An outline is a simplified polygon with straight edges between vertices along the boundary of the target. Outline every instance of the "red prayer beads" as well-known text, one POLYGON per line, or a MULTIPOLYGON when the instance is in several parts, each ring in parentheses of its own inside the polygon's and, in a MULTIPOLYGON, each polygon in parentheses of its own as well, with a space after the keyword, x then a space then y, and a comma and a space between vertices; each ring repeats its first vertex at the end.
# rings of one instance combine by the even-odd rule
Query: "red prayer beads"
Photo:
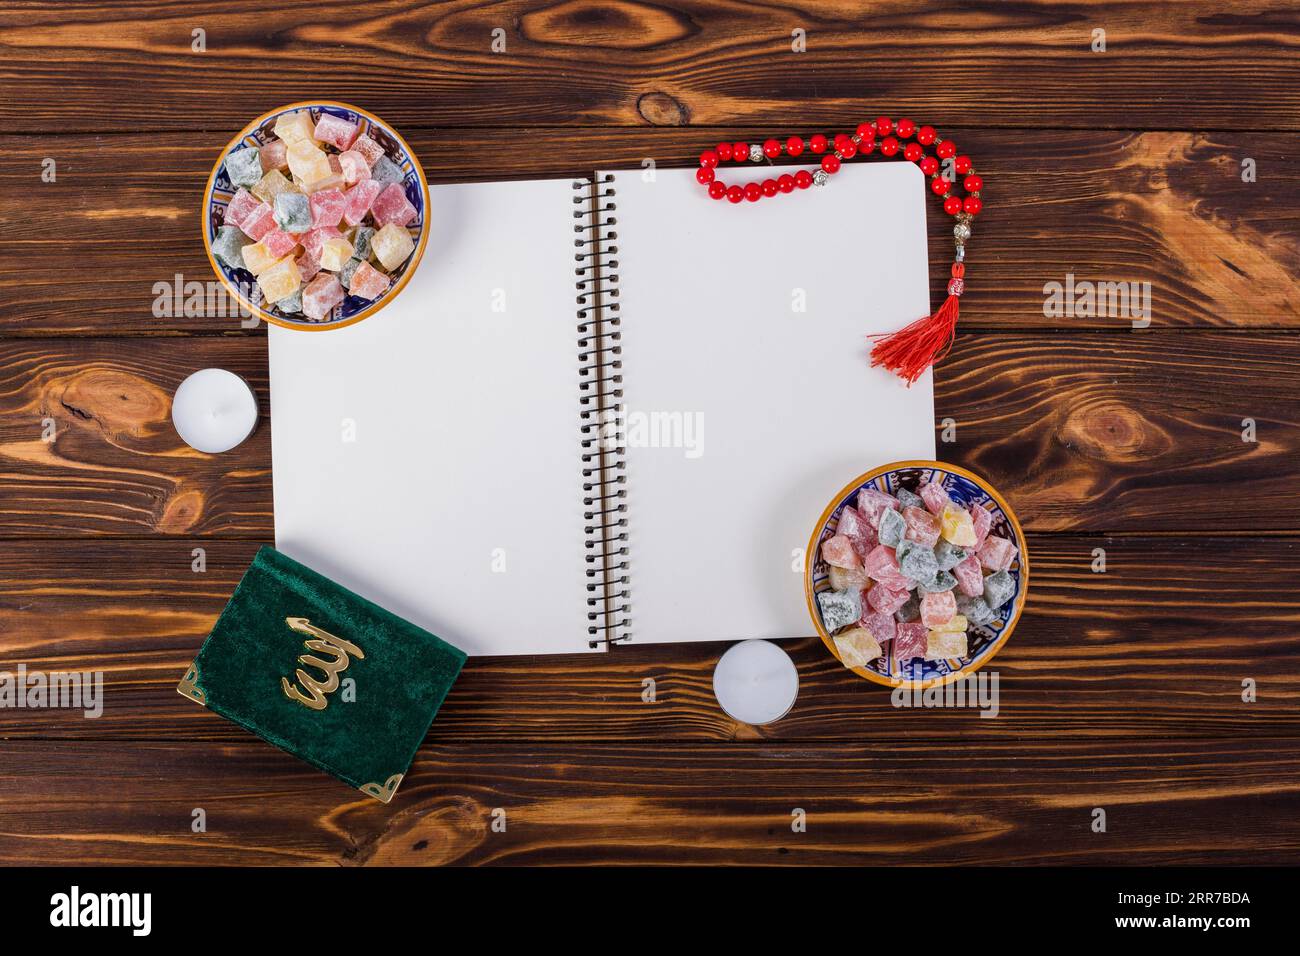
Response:
POLYGON ((823 183, 842 168, 842 161, 872 153, 878 148, 881 155, 891 158, 900 154, 906 160, 917 164, 924 175, 930 179, 930 188, 943 202, 944 211, 953 216, 976 216, 982 209, 983 178, 976 175, 970 157, 958 154, 954 141, 941 139, 933 127, 926 125, 918 126, 908 118, 894 120, 884 116, 859 124, 854 133, 814 134, 808 137, 790 136, 783 142, 777 138, 768 138, 760 145, 741 142, 723 143, 702 152, 696 179, 707 188, 710 198, 738 203, 744 200, 754 201, 823 183), (717 179, 719 162, 759 162, 778 158, 783 154, 793 158, 801 156, 806 150, 820 157, 820 170, 810 174, 806 171, 738 186, 729 186, 717 179), (959 182, 965 195, 959 196, 953 191, 959 182), (934 145, 934 155, 927 154, 924 147, 934 145))

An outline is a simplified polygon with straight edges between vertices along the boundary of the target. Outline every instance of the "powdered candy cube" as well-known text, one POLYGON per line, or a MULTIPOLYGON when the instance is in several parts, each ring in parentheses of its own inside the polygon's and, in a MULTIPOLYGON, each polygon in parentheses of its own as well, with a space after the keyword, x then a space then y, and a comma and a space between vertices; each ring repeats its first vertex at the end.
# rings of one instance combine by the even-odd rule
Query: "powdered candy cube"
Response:
POLYGON ((336 276, 331 273, 321 272, 306 287, 303 292, 303 311, 309 317, 316 320, 322 320, 343 300, 345 293, 336 276))
POLYGON ((361 181, 345 192, 346 203, 344 213, 344 221, 351 226, 355 226, 362 222, 370 210, 374 200, 385 187, 381 182, 372 179, 361 181))
POLYGON ((871 551, 879 542, 875 531, 854 507, 846 505, 841 511, 836 530, 836 534, 847 538, 860 556, 865 555, 871 551))
POLYGON ((359 259, 364 260, 369 258, 371 251, 371 241, 375 233, 374 229, 368 226, 361 226, 357 228, 352 240, 354 247, 354 256, 359 259))
POLYGON ((861 567, 849 569, 828 565, 828 578, 832 590, 841 590, 852 589, 860 591, 868 587, 871 582, 865 570, 861 567))
POLYGON ((944 507, 951 503, 950 496, 942 484, 936 481, 931 481, 919 487, 919 494, 929 511, 936 516, 942 514, 944 507))
POLYGON ((350 290, 352 294, 365 299, 374 300, 384 293, 390 286, 390 281, 389 277, 362 260, 351 278, 350 290))
POLYGON ((865 628, 857 627, 832 637, 838 656, 845 667, 852 668, 866 667, 883 655, 879 644, 865 628))
POLYGON ((983 597, 988 606, 995 610, 1001 607, 1014 595, 1016 587, 1014 580, 1008 572, 1003 569, 990 575, 984 579, 983 597))
POLYGON ((275 135, 289 144, 299 140, 311 140, 314 132, 314 125, 311 120, 309 111, 301 110, 293 113, 285 113, 277 117, 274 127, 275 135))
POLYGON ((328 143, 343 151, 349 148, 357 136, 358 130, 357 124, 326 112, 321 112, 314 131, 314 137, 317 141, 328 143))
POLYGON ((909 490, 900 488, 894 493, 902 507, 914 507, 923 508, 925 507, 923 499, 909 490))
POLYGON ((952 619, 956 612, 956 604, 955 597, 951 591, 926 593, 921 599, 921 621, 928 627, 933 628, 945 624, 952 619))
POLYGON ((274 169, 282 170, 287 168, 287 143, 279 139, 272 139, 262 145, 260 149, 260 157, 263 173, 268 172, 274 169))
POLYGON ((297 314, 301 312, 302 306, 302 290, 300 288, 289 295, 277 301, 275 305, 281 312, 292 314, 297 314))
POLYGON ((905 537, 929 548, 936 544, 940 535, 940 520, 925 510, 914 508, 907 508, 903 510, 902 515, 906 523, 905 537))
POLYGON ((898 510, 900 506, 897 500, 892 496, 872 486, 867 486, 859 491, 855 502, 858 510, 871 526, 878 528, 881 512, 886 509, 898 510))
POLYGON ((967 557, 967 550, 946 540, 940 540, 934 550, 940 570, 949 571, 967 557))
POLYGON ((371 165, 371 178, 382 183, 402 183, 405 177, 401 168, 386 156, 381 156, 371 165))
POLYGON ((925 655, 926 660, 938 660, 964 658, 967 654, 967 634, 963 631, 944 632, 931 630, 927 636, 927 645, 925 655))
POLYGON ((340 171, 345 183, 350 185, 370 177, 370 168, 362 154, 352 149, 339 154, 340 171))
POLYGON ((264 174, 258 148, 249 146, 240 148, 226 155, 224 162, 226 173, 233 185, 250 187, 258 183, 264 174))
POLYGON ((1004 571, 1008 569, 1019 551, 1010 540, 990 534, 978 551, 979 559, 984 568, 994 571, 1004 571))
POLYGON ((258 284, 267 300, 274 303, 292 294, 301 287, 301 278, 295 262, 292 257, 285 257, 263 271, 258 276, 258 284))
POLYGON ((860 623, 880 644, 890 641, 894 638, 897 624, 891 614, 873 610, 868 610, 863 613, 860 623))
POLYGON ((257 242, 244 246, 241 251, 244 267, 255 276, 259 275, 278 261, 278 257, 273 256, 261 242, 257 242))
POLYGON ((918 581, 918 589, 923 593, 930 593, 953 590, 957 584, 955 576, 945 570, 937 570, 933 577, 918 581))
POLYGON ((223 220, 227 224, 237 227, 259 206, 264 203, 246 189, 241 187, 234 194, 226 207, 223 220))
POLYGON ((956 545, 964 547, 971 547, 975 545, 976 537, 971 516, 967 511, 951 503, 945 506, 940 517, 941 535, 944 539, 956 545))
POLYGON ((380 227, 392 223, 404 227, 416 218, 417 210, 410 202, 402 185, 394 183, 388 185, 375 199, 371 208, 375 221, 380 227))
POLYGON ((929 629, 922 623, 899 623, 897 627, 892 649, 894 658, 900 662, 906 662, 918 657, 924 657, 927 649, 929 629))
POLYGON ((976 537, 976 541, 973 547, 978 548, 982 546, 992 526, 993 518, 990 512, 982 506, 977 504, 972 504, 968 510, 972 517, 972 522, 976 537))
POLYGON ((862 617, 862 604, 860 592, 852 590, 843 591, 819 591, 816 596, 819 608, 821 612, 823 625, 829 633, 857 622, 862 617))
POLYGON ((912 581, 901 572, 894 550, 884 545, 879 545, 863 558, 863 567, 872 579, 894 590, 910 588, 912 581))
POLYGON ((252 187, 251 191, 254 196, 269 204, 273 204, 276 196, 284 192, 296 192, 300 190, 277 169, 273 169, 262 176, 258 183, 252 187))
POLYGON ((270 206, 265 203, 259 203, 240 223, 239 228, 252 239, 258 241, 264 238, 266 234, 276 227, 273 212, 270 206))
POLYGON ((327 239, 323 244, 320 255, 321 268, 333 272, 338 272, 352 257, 353 249, 351 243, 345 238, 341 236, 327 239))
POLYGON ((933 579, 939 569, 934 553, 931 549, 918 543, 912 542, 910 547, 899 549, 902 556, 898 563, 902 574, 913 582, 933 579))
POLYGON ((969 596, 978 596, 983 594, 983 576, 979 559, 977 554, 972 553, 951 569, 962 593, 969 596))
POLYGON ((384 147, 367 134, 362 134, 354 140, 350 149, 363 157, 368 166, 373 166, 376 161, 385 155, 384 147))
POLYGON ((989 623, 998 618, 997 613, 989 606, 982 596, 973 597, 962 594, 957 597, 957 609, 958 613, 965 616, 971 625, 981 626, 989 623))
POLYGON ((904 517, 897 511, 886 508, 881 511, 879 518, 878 534, 880 543, 896 548, 903 540, 907 527, 904 517))
POLYGON ((311 215, 311 228, 318 228, 322 226, 338 227, 343 217, 346 205, 346 197, 342 191, 335 189, 314 192, 308 198, 311 215))
POLYGON ((283 258, 296 248, 298 241, 293 235, 278 228, 273 228, 266 233, 260 241, 271 256, 277 259, 283 258))
POLYGON ((867 604, 874 610, 888 615, 892 615, 905 605, 910 597, 910 592, 902 589, 894 590, 882 584, 878 584, 867 591, 867 604))
POLYGON ((275 197, 274 208, 275 223, 283 230, 294 233, 304 233, 312 228, 312 217, 308 196, 294 192, 283 192, 275 197))
MULTIPOLYGON (((415 245, 408 232, 403 228, 391 223, 378 231, 372 239, 372 247, 375 256, 385 269, 392 271, 404 264, 414 250, 415 245)), ((358 184, 358 189, 363 184, 358 184)))
POLYGON ((224 263, 235 268, 245 268, 242 254, 243 248, 252 242, 240 229, 233 225, 222 225, 211 244, 213 254, 224 263))

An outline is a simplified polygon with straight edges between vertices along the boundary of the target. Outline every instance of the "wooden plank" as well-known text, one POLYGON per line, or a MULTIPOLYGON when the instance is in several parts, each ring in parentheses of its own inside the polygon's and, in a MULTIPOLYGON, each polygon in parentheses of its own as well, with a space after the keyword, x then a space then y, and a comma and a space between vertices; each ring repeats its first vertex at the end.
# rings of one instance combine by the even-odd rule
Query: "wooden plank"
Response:
POLYGON ((1300 748, 1294 739, 1192 740, 1176 741, 1057 741, 968 744, 858 744, 791 749, 773 745, 498 748, 424 747, 391 805, 378 804, 285 754, 255 742, 235 744, 84 742, 52 749, 40 742, 0 742, 0 758, 9 769, 0 782, 0 857, 12 864, 148 864, 222 865, 649 864, 1279 864, 1293 862, 1300 845, 1300 748), (1106 833, 1092 832, 1093 811, 1106 810, 1106 833), (206 832, 192 832, 193 811, 206 814, 206 832), (796 810, 804 811, 805 832, 791 829, 796 810), (491 827, 503 810, 504 833, 491 827))
MULTIPOLYGON (((471 659, 433 727, 432 740, 465 743, 574 740, 615 741, 769 739, 775 741, 1153 737, 1280 734, 1300 732, 1300 650, 1290 636, 1300 615, 1300 538, 1079 537, 1051 535, 1031 538, 1031 599, 1014 635, 989 668, 999 674, 998 714, 987 720, 975 710, 894 708, 887 689, 863 681, 840 667, 815 638, 786 643, 800 670, 800 698, 789 716, 761 730, 737 724, 721 711, 712 695, 711 672, 726 644, 625 646, 606 654, 471 659), (1245 679, 1254 681, 1258 700, 1242 702, 1245 679), (1094 573, 1095 548, 1105 549, 1106 571, 1094 573), (643 700, 647 678, 654 682, 654 701, 643 700)), ((255 541, 172 540, 12 542, 0 551, 0 670, 103 672, 103 715, 89 720, 80 709, 7 710, 5 737, 239 740, 245 732, 176 694, 174 688, 258 547, 255 541), (204 571, 194 572, 194 548, 203 548, 204 571)))
MULTIPOLYGON (((1300 451, 1300 339, 1279 333, 1130 333, 1114 335, 965 333, 938 372, 936 411, 940 426, 940 457, 980 472, 1009 498, 1025 526, 1036 532, 1300 530, 1300 498, 1294 494, 1295 462, 1300 451), (1243 442, 1243 421, 1254 419, 1257 442, 1243 442)), ((185 448, 170 425, 169 395, 189 371, 216 364, 249 377, 266 409, 265 340, 247 337, 127 339, 0 339, 0 538, 108 535, 258 536, 268 540, 272 531, 269 430, 265 420, 249 441, 224 456, 204 456, 185 448), (46 418, 58 429, 53 443, 41 440, 46 418)))
MULTIPOLYGON (((969 288, 962 304, 964 329, 1094 328, 1120 330, 1130 327, 1130 314, 1073 309, 1066 314, 1044 315, 1047 283, 1115 282, 1148 284, 1151 327, 1300 327, 1300 294, 1290 276, 1300 252, 1300 172, 1290 158, 1300 151, 1300 134, 1138 133, 1113 131, 1035 132, 984 128, 952 132, 986 177, 986 207, 969 248, 969 288), (1258 180, 1243 183, 1241 163, 1254 160, 1258 180)), ((25 224, 0 235, 0 255, 9 266, 0 284, 0 333, 242 332, 241 317, 216 293, 205 305, 161 294, 176 281, 208 283, 215 280, 202 248, 198 221, 203 184, 233 127, 200 133, 0 137, 0 219, 25 224), (42 162, 55 160, 56 183, 41 183, 42 162)), ((530 130, 527 149, 520 149, 516 130, 408 130, 432 181, 581 175, 595 168, 686 165, 717 139, 750 140, 772 133, 771 127, 719 129, 530 130)), ((929 208, 934 303, 943 297, 952 221, 931 201, 929 208)))
POLYGON ((6 97, 0 107, 3 128, 38 132, 237 128, 249 115, 320 94, 322 62, 330 62, 329 92, 406 125, 533 126, 834 123, 865 111, 893 110, 945 124, 975 115, 985 125, 1094 127, 1123 124, 1148 128, 1300 128, 1300 77, 1288 0, 1249 0, 1227 8, 1213 0, 1157 5, 1129 0, 1012 5, 986 0, 939 12, 924 0, 866 4, 812 0, 738 6, 719 0, 678 0, 650 5, 623 0, 426 4, 386 2, 366 6, 291 1, 240 11, 225 3, 10 3, 0 15, 6 97), (1105 53, 1092 49, 1097 29, 1105 30, 1105 53), (194 29, 206 30, 202 52, 194 51, 194 29), (796 50, 796 29, 804 32, 804 50, 796 50))

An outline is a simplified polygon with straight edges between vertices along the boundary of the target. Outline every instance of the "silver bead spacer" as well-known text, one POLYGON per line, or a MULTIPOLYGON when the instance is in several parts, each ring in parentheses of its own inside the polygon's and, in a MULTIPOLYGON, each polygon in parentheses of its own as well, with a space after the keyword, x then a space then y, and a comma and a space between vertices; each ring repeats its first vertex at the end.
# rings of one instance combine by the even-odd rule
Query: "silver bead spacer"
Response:
POLYGON ((965 255, 965 246, 959 242, 956 246, 955 261, 960 263, 964 261, 965 255))
POLYGON ((749 159, 753 162, 760 162, 764 157, 764 153, 762 147, 757 144, 752 144, 749 149, 749 159))
POLYGON ((827 182, 829 178, 828 174, 823 170, 818 169, 813 175, 813 183, 817 186, 824 186, 827 182))
POLYGON ((964 243, 971 235, 971 228, 965 223, 959 222, 953 229, 953 234, 956 240, 964 243))
POLYGON ((862 139, 861 135, 854 133, 851 137, 852 142, 856 144, 860 144, 862 139))

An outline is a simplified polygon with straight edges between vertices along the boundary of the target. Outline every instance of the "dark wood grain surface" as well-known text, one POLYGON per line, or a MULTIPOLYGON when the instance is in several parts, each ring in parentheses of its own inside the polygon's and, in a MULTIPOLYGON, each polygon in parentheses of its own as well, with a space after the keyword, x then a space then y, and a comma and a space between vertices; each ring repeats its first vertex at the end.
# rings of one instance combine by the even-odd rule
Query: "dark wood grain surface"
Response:
MULTIPOLYGON (((278 4, 256 11, 205 3, 10 3, 0 13, 0 667, 104 672, 105 711, 95 720, 62 709, 0 710, 0 862, 318 864, 797 863, 1297 863, 1300 852, 1300 302, 1293 273, 1300 258, 1300 20, 1287 2, 853 3, 563 2, 278 4), (936 422, 956 427, 939 456, 983 473, 1012 501, 1028 531, 1035 572, 1029 607, 998 661, 1001 712, 893 709, 885 691, 847 674, 808 636, 790 635, 802 689, 793 712, 768 728, 740 726, 717 708, 710 682, 721 644, 621 646, 608 654, 471 660, 392 805, 373 803, 176 695, 173 687, 258 546, 273 536, 265 332, 229 318, 159 312, 159 284, 212 279, 199 239, 198 196, 222 144, 256 113, 310 96, 352 100, 398 124, 435 182, 583 174, 595 168, 685 164, 715 140, 845 127, 882 112, 935 123, 973 156, 989 184, 971 253, 959 342, 936 374, 936 422), (170 427, 170 393, 190 371, 214 364, 244 374, 258 392, 264 418, 248 443, 215 458, 188 450, 170 427), (1126 318, 1045 314, 1045 286, 1076 279, 1151 283, 1151 327, 1134 331, 1126 318), (1107 809, 1108 833, 1089 828, 1095 807, 1107 809), (209 832, 191 832, 191 811, 202 807, 209 832), (794 810, 807 811, 807 833, 790 831, 794 810)), ((947 218, 931 209, 932 250, 942 248, 947 218)), ((819 241, 851 242, 853 222, 819 241)))

